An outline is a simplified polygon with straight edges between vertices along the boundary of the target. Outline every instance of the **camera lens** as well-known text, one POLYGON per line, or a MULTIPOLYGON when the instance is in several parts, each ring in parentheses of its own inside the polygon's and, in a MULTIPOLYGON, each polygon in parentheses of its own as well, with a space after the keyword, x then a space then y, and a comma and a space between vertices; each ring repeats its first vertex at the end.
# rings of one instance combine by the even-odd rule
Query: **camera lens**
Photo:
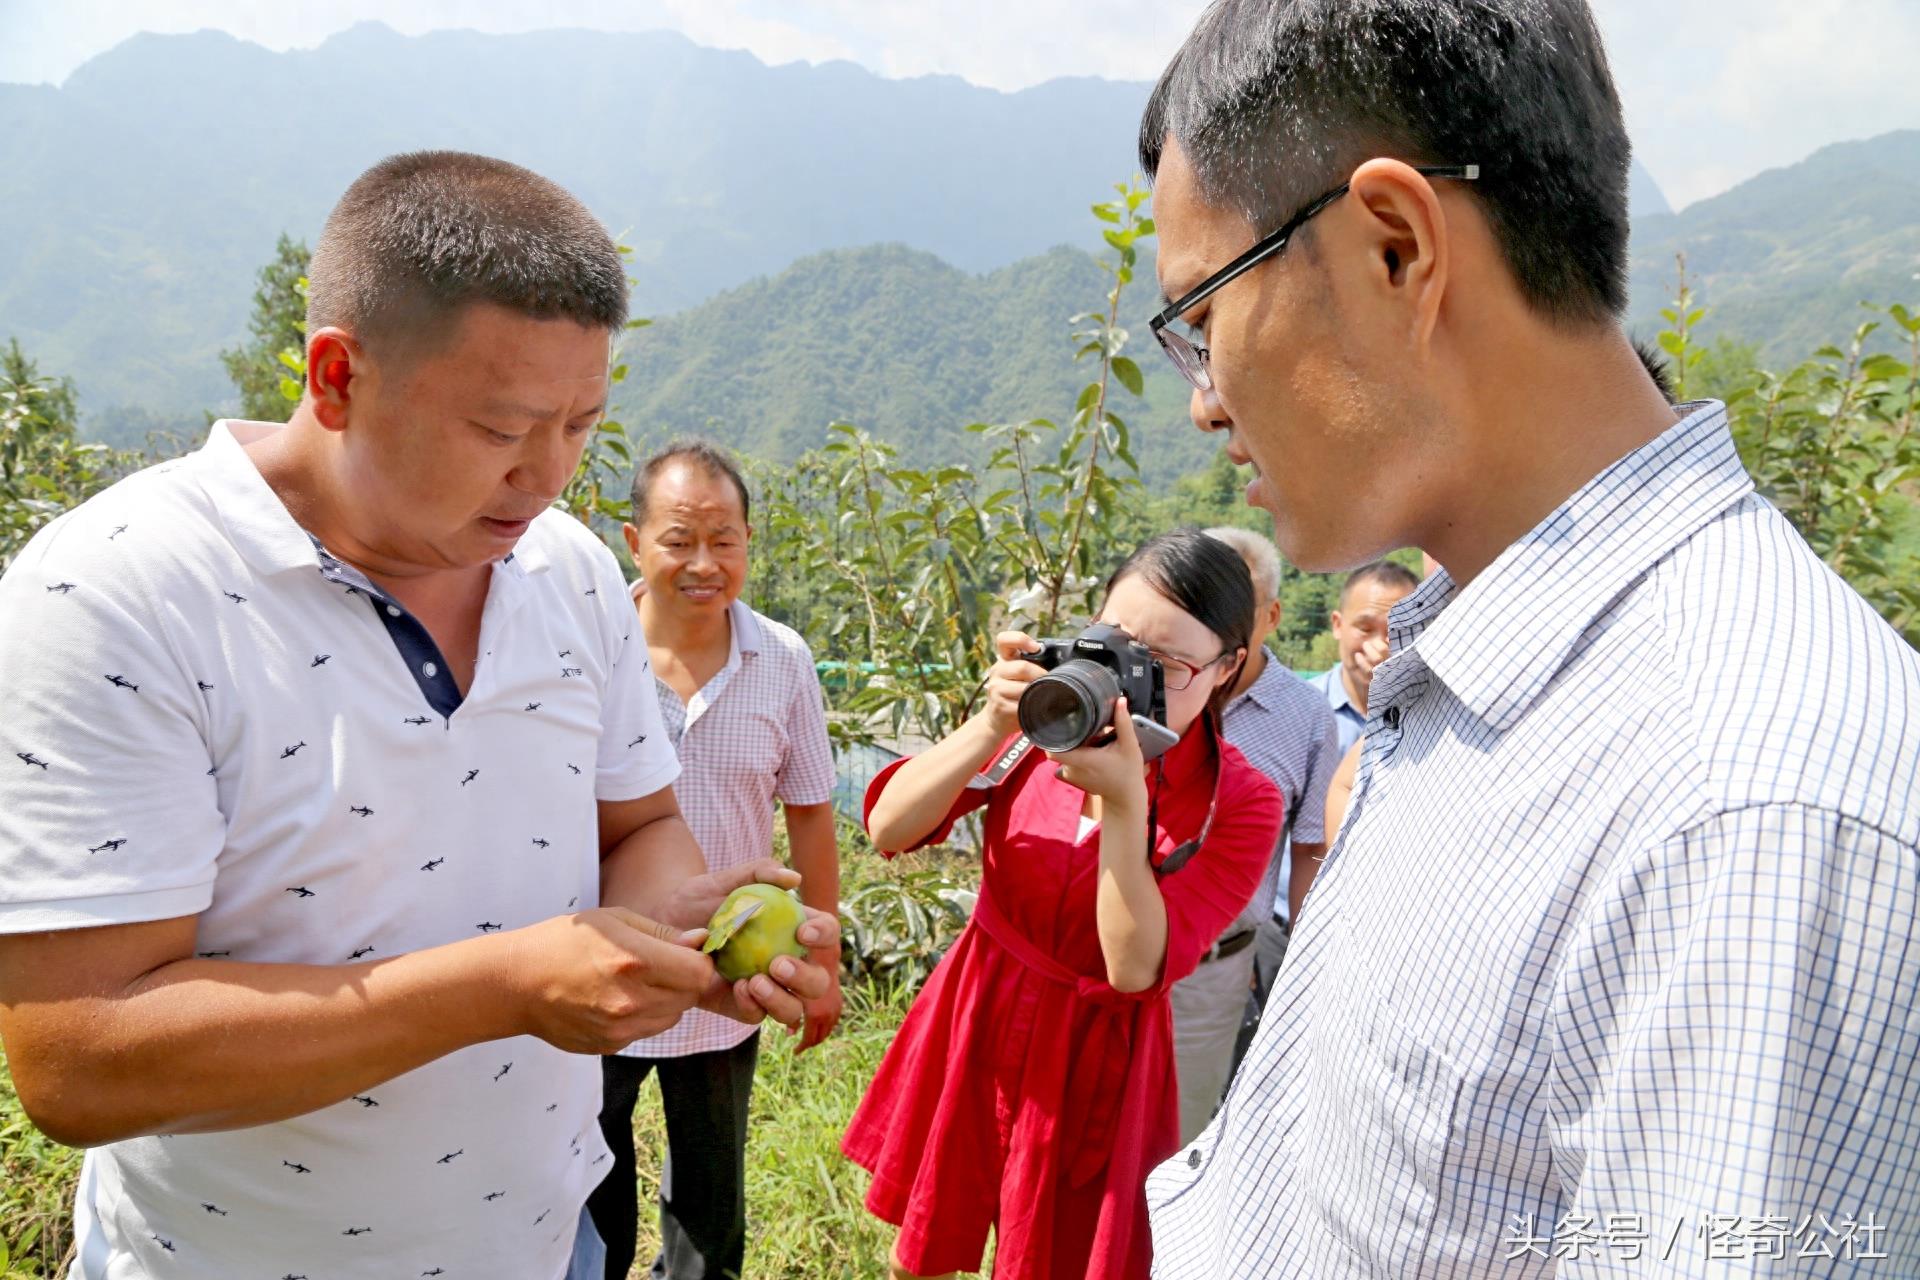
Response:
POLYGON ((1108 724, 1120 690, 1114 675, 1106 666, 1084 659, 1072 659, 1029 684, 1019 700, 1018 717, 1022 731, 1037 745, 1048 751, 1066 751, 1082 746, 1108 724))

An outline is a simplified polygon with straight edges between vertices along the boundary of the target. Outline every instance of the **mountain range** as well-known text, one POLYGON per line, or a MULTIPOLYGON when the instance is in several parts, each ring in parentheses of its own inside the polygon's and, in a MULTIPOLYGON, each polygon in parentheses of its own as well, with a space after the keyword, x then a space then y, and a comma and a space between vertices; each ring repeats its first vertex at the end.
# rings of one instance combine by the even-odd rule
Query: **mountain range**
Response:
MULTIPOLYGON (((471 148, 527 164, 572 189, 632 248, 639 313, 673 313, 819 251, 897 241, 970 273, 986 273, 1060 245, 1100 245, 1086 208, 1134 171, 1133 138, 1149 85, 1069 77, 1010 94, 945 77, 888 80, 847 62, 766 66, 748 54, 701 47, 676 34, 552 30, 502 36, 450 30, 406 38, 379 24, 361 24, 311 49, 275 52, 218 32, 137 36, 80 66, 61 86, 0 84, 0 332, 16 335, 48 366, 74 375, 91 410, 123 405, 190 413, 229 397, 215 353, 242 335, 252 276, 283 230, 311 242, 332 202, 357 172, 392 151, 431 147, 471 148)), ((1643 173, 1635 193, 1665 207, 1643 173)))
MULTIPOLYGON (((984 274, 967 273, 924 251, 894 244, 812 254, 770 278, 757 279, 632 335, 619 357, 629 372, 615 396, 616 415, 638 439, 650 441, 688 432, 708 433, 754 457, 787 460, 824 442, 827 423, 846 419, 895 445, 904 462, 917 465, 985 457, 985 444, 962 430, 968 423, 1045 418, 1065 427, 1080 389, 1098 373, 1094 364, 1074 360, 1075 317, 1100 307, 1112 280, 1085 251, 1062 247, 984 274)), ((1134 453, 1164 481, 1204 466, 1217 445, 1187 424, 1187 387, 1154 346, 1145 322, 1159 300, 1148 259, 1123 294, 1119 322, 1129 331, 1126 352, 1143 371, 1143 396, 1131 396, 1116 381, 1109 386, 1109 408, 1132 428, 1134 453)))
POLYGON ((214 353, 243 335, 252 278, 283 230, 312 243, 330 206, 353 177, 387 153, 422 148, 474 149, 527 165, 569 187, 632 249, 638 314, 668 314, 820 250, 898 240, 978 273, 1063 244, 1098 245, 1086 207, 1133 171, 1132 145, 1146 86, 1068 78, 1009 95, 944 76, 889 81, 846 62, 768 67, 747 54, 699 47, 677 34, 554 30, 500 36, 450 30, 412 38, 366 23, 308 50, 276 52, 215 32, 133 38, 79 67, 62 86, 0 86, 0 333, 15 333, 46 365, 75 375, 87 404, 190 409, 217 404, 229 393, 214 353))
POLYGON ((1827 146, 1795 165, 1766 171, 1725 192, 1679 211, 1636 218, 1633 230, 1631 277, 1634 327, 1646 334, 1662 327, 1657 313, 1674 295, 1678 277, 1677 254, 1684 253, 1689 278, 1708 313, 1700 328, 1703 339, 1724 335, 1755 343, 1764 362, 1792 363, 1828 342, 1843 345, 1855 326, 1870 317, 1859 303, 1920 305, 1920 130, 1909 129, 1827 146))
MULTIPOLYGON (((133 38, 78 68, 62 86, 0 86, 0 337, 17 336, 44 368, 75 377, 90 431, 123 438, 139 425, 188 424, 235 401, 215 353, 242 338, 254 276, 283 230, 311 242, 334 198, 380 155, 424 146, 478 149, 532 166, 574 190, 632 249, 636 311, 661 320, 632 341, 620 408, 638 433, 712 427, 744 446, 785 457, 811 444, 834 416, 867 424, 913 451, 971 419, 1067 412, 1077 380, 1066 321, 1097 304, 1105 283, 1088 253, 1101 247, 1088 207, 1133 171, 1133 134, 1149 85, 1065 78, 1010 95, 944 76, 891 81, 849 63, 765 65, 748 54, 704 48, 672 33, 442 31, 414 38, 366 23, 308 50, 274 52, 216 32, 133 38)), ((1920 301, 1920 131, 1835 146, 1675 213, 1643 169, 1634 168, 1633 328, 1650 334, 1672 289, 1674 254, 1682 249, 1710 315, 1703 332, 1741 335, 1782 359, 1845 336, 1863 299, 1920 301)), ((1176 456, 1196 434, 1179 428, 1184 396, 1153 352, 1141 352, 1150 281, 1129 299, 1147 401, 1120 406, 1176 456)))

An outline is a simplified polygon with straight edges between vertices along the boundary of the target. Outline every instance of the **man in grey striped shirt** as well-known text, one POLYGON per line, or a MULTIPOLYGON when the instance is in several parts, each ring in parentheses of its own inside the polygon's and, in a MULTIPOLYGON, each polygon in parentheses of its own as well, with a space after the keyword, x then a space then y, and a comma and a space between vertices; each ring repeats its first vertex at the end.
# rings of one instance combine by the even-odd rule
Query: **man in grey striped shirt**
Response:
POLYGON ((1223 0, 1209 8, 1154 92, 1142 130, 1169 304, 1151 327, 1194 387, 1193 417, 1259 470, 1248 496, 1274 514, 1278 543, 1303 569, 1330 570, 1417 545, 1445 566, 1393 611, 1389 657, 1373 675, 1361 776, 1249 1055, 1212 1126, 1149 1179, 1158 1277, 1920 1275, 1920 658, 1811 551, 1744 473, 1719 404, 1668 406, 1623 334, 1629 144, 1598 32, 1583 0, 1223 0))

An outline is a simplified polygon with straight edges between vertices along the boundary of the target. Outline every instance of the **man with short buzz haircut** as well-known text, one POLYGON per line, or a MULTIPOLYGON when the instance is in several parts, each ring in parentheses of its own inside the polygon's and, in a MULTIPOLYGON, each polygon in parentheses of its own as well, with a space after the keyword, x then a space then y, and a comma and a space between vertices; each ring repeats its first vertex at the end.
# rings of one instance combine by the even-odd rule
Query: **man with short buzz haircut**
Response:
MULTIPOLYGON (((8 690, 0 781, 0 1034, 24 1110, 53 1139, 88 1148, 75 1205, 76 1278, 485 1276, 599 1280, 603 1253, 582 1205, 610 1162, 597 1125, 600 1054, 673 1025, 690 1006, 793 1024, 830 983, 819 965, 783 956, 771 975, 729 985, 696 947, 724 894, 749 881, 796 882, 771 860, 709 874, 673 800, 677 766, 648 677, 649 657, 611 553, 554 506, 605 408, 610 341, 627 316, 625 272, 612 240, 578 201, 535 173, 481 156, 429 151, 389 157, 356 179, 328 218, 311 261, 304 394, 287 425, 219 421, 201 451, 134 475, 43 528, 0 580, 0 686, 8 690)), ((835 921, 813 912, 802 940, 831 947, 835 921)))
POLYGON ((1753 488, 1717 402, 1670 405, 1625 336, 1628 138, 1599 33, 1584 0, 1216 0, 1151 93, 1139 140, 1153 191, 1164 307, 1149 326, 1192 388, 1191 416, 1257 472, 1248 497, 1273 515, 1277 543, 1302 570, 1331 572, 1416 546, 1443 566, 1391 611, 1388 657, 1371 673, 1359 779, 1250 1049, 1212 1126, 1149 1176, 1155 1275, 1164 1279, 1492 1277, 1920 1274, 1920 884, 1920 659, 1753 488))
MULTIPOLYGON (((808 644, 790 628, 751 609, 740 597, 749 572, 750 494, 740 470, 725 452, 703 440, 680 440, 661 449, 639 467, 632 486, 632 519, 622 529, 639 577, 631 590, 652 659, 653 682, 667 733, 683 768, 677 789, 685 819, 715 873, 754 865, 772 857, 775 809, 782 809, 802 901, 828 915, 838 911, 838 847, 831 797, 834 770, 823 697, 808 644)), ((588 1204, 607 1251, 607 1280, 624 1280, 635 1257, 638 1211, 632 1118, 645 1077, 657 1074, 667 1133, 667 1158, 659 1183, 660 1250, 649 1273, 665 1280, 713 1280, 743 1274, 746 1241, 745 1152, 759 1038, 755 1028, 696 1008, 676 1026, 603 1059, 604 1098, 600 1124, 615 1161, 588 1204)), ((836 981, 822 996, 807 1002, 799 1052, 813 1048, 831 1034, 841 1014, 837 945, 813 957, 836 981)))
POLYGON ((1345 753, 1363 734, 1367 718, 1367 699, 1374 669, 1388 654, 1388 619, 1393 607, 1417 588, 1420 581, 1412 572, 1394 562, 1379 559, 1351 572, 1342 585, 1337 608, 1330 613, 1329 624, 1339 650, 1336 666, 1309 681, 1320 692, 1335 717, 1341 753, 1345 753))
MULTIPOLYGON (((1192 1141, 1211 1117, 1238 1060, 1237 1049, 1248 1013, 1250 990, 1261 993, 1283 956, 1291 919, 1290 886, 1310 871, 1324 852, 1323 823, 1327 790, 1340 757, 1332 715, 1314 689, 1292 674, 1264 643, 1252 648, 1221 714, 1223 735, 1275 784, 1286 802, 1286 818, 1265 876, 1242 912, 1202 958, 1199 967, 1171 989, 1182 1142, 1192 1141)), ((1269 637, 1282 620, 1280 555, 1270 540, 1249 530, 1222 526, 1204 532, 1234 548, 1247 565, 1255 588, 1255 638, 1269 637)))

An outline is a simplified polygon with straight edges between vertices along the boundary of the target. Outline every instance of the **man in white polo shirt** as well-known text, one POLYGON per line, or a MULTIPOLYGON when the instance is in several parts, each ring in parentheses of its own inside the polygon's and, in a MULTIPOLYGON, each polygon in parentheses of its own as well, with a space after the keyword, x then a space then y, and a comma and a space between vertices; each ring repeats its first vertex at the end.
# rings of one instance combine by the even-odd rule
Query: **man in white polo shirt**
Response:
MULTIPOLYGON (((90 1147, 76 1207, 79 1277, 597 1276, 598 1245, 581 1207, 609 1161, 598 1131, 598 1054, 669 1026, 692 1005, 795 1023, 828 976, 810 963, 729 987, 694 946, 724 891, 753 877, 793 883, 771 864, 709 876, 674 803, 675 760, 652 693, 647 652, 610 552, 552 507, 605 405, 609 337, 625 322, 625 276, 613 244, 579 202, 534 173, 479 156, 427 152, 390 158, 357 179, 330 216, 311 263, 305 395, 288 426, 220 422, 202 451, 133 476, 42 530, 0 583, 0 745, 0 1033, 27 1113, 55 1139, 90 1147)), ((816 916, 802 936, 824 947, 835 925, 816 916)))
MULTIPOLYGON (((639 467, 632 487, 632 520, 623 530, 640 577, 632 589, 652 659, 655 688, 666 729, 680 756, 683 815, 715 872, 755 863, 772 855, 776 809, 783 810, 793 868, 802 875, 801 896, 809 906, 832 914, 838 907, 838 852, 831 800, 834 772, 822 694, 810 650, 800 635, 739 600, 749 569, 750 497, 740 470, 724 452, 702 440, 671 442, 639 467)), ((612 1170, 588 1203, 608 1250, 608 1280, 624 1280, 634 1257, 638 1211, 632 1119, 641 1086, 650 1073, 658 1076, 669 1146, 658 1195, 661 1245, 650 1274, 670 1280, 713 1280, 743 1273, 746 1238, 745 1148, 758 1041, 754 1027, 694 1009, 677 1026, 604 1059, 603 1135, 614 1155, 612 1170)), ((838 984, 808 1005, 800 1051, 830 1035, 841 1013, 838 984)), ((837 974, 838 947, 815 954, 818 963, 837 974)))

